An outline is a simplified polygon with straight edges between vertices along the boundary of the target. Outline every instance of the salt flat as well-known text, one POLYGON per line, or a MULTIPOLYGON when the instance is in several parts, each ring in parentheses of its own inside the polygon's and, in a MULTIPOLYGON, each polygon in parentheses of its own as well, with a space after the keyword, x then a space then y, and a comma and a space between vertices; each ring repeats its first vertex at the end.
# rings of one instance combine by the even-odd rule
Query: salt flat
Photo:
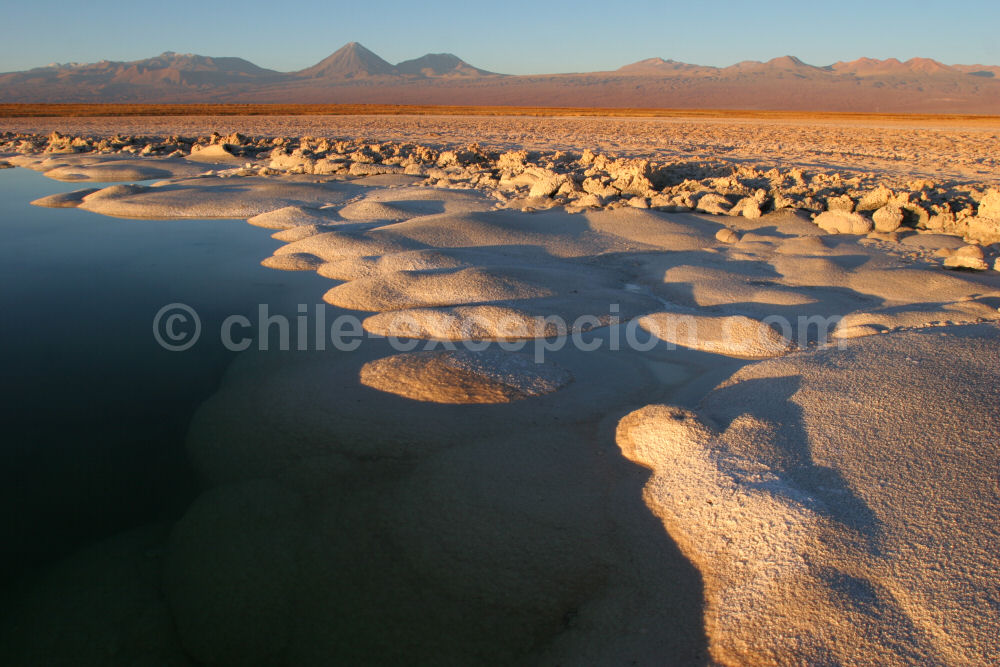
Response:
POLYGON ((456 147, 476 141, 502 150, 593 150, 617 155, 676 160, 721 159, 786 167, 833 168, 904 178, 953 178, 997 182, 1000 165, 1000 126, 988 121, 975 122, 922 117, 918 123, 897 119, 836 120, 807 115, 797 120, 674 118, 588 118, 420 116, 234 116, 154 117, 102 118, 4 118, 0 126, 3 131, 48 134, 54 130, 75 135, 197 136, 210 133, 296 137, 307 136, 332 136, 379 141, 399 141, 456 147))
POLYGON ((206 119, 127 120, 92 137, 4 135, 5 161, 80 182, 157 172, 158 183, 94 188, 35 202, 127 218, 243 218, 285 243, 270 257, 246 258, 276 269, 314 271, 331 282, 320 298, 355 318, 368 334, 410 340, 408 350, 369 335, 355 351, 242 352, 191 423, 187 449, 206 490, 177 524, 121 536, 70 559, 24 597, 19 635, 3 638, 17 662, 53 662, 65 655, 96 664, 104 636, 120 647, 148 646, 159 661, 223 664, 310 664, 334 661, 547 664, 987 664, 998 647, 997 465, 1000 424, 998 388, 1000 193, 996 188, 997 131, 575 119, 341 118, 334 133, 324 119, 241 120, 248 135, 173 138, 206 119), (91 632, 75 643, 47 642, 45 617, 87 618, 91 632), (110 569, 126 573, 112 596, 101 589, 110 569), (110 138, 120 132, 158 138, 110 138))

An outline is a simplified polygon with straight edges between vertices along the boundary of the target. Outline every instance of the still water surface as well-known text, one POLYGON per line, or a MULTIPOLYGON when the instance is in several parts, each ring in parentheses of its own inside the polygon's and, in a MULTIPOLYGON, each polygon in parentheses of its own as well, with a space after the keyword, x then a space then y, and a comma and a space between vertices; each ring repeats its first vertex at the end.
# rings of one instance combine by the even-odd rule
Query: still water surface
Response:
POLYGON ((272 312, 294 318, 298 303, 318 304, 327 282, 312 273, 288 273, 263 268, 257 263, 279 245, 266 231, 235 220, 181 221, 138 221, 114 219, 75 209, 48 209, 28 205, 39 196, 96 185, 59 183, 24 169, 0 170, 0 376, 3 386, 0 396, 0 506, 4 515, 0 524, 0 588, 80 547, 133 526, 180 515, 198 490, 186 460, 182 441, 193 410, 213 392, 234 354, 222 346, 218 334, 223 318, 240 313, 254 320, 261 302, 272 312), (204 333, 197 344, 185 352, 166 352, 154 339, 151 322, 160 308, 174 302, 186 303, 200 314, 204 333))

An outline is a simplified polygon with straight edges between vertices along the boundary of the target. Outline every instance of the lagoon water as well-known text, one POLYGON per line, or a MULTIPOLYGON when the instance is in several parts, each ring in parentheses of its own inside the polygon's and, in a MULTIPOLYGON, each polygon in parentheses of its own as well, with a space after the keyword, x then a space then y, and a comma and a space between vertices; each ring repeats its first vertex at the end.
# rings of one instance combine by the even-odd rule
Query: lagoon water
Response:
POLYGON ((78 548, 131 527, 179 515, 197 492, 197 483, 186 462, 183 439, 193 410, 213 392, 234 354, 219 341, 220 322, 229 315, 244 315, 256 322, 259 304, 292 320, 300 303, 321 304, 325 281, 312 274, 272 271, 253 260, 266 257, 280 244, 263 231, 238 220, 171 221, 111 219, 75 209, 52 209, 29 206, 32 199, 85 186, 53 181, 27 169, 0 170, 0 299, 3 399, 0 403, 0 503, 2 507, 0 583, 3 589, 78 548), (202 319, 202 337, 189 350, 176 352, 163 349, 153 336, 153 319, 162 306, 177 302, 191 306, 202 319))

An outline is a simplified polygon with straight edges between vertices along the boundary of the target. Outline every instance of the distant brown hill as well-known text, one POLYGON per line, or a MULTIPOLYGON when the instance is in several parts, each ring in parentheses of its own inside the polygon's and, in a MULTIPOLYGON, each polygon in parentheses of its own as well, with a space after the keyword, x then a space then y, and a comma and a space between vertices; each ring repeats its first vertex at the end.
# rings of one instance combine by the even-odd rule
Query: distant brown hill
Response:
POLYGON ((824 66, 813 66, 789 55, 765 62, 745 61, 725 68, 653 58, 626 65, 615 71, 517 76, 497 74, 472 66, 452 54, 430 54, 393 65, 358 43, 349 43, 312 67, 287 73, 264 69, 240 58, 219 58, 169 53, 141 61, 56 65, 0 75, 0 103, 267 103, 342 104, 489 105, 568 107, 765 109, 769 110, 919 113, 1000 114, 1000 67, 983 65, 947 65, 925 58, 877 60, 866 58, 824 66))
POLYGON ((492 75, 494 73, 474 67, 463 61, 453 54, 443 53, 439 54, 428 54, 422 57, 402 62, 397 65, 396 69, 399 74, 404 74, 430 76, 459 76, 470 77, 492 75))

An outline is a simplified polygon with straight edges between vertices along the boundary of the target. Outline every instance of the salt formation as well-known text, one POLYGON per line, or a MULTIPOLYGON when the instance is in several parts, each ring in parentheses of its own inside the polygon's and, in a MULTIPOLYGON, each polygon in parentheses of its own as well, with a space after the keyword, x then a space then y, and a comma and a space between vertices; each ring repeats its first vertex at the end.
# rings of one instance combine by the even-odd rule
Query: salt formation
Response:
POLYGON ((492 349, 480 352, 466 350, 410 353, 392 356, 368 363, 361 369, 360 380, 363 385, 416 400, 443 403, 505 403, 550 393, 557 390, 570 381, 571 375, 551 363, 538 363, 528 355, 508 353, 492 349))

